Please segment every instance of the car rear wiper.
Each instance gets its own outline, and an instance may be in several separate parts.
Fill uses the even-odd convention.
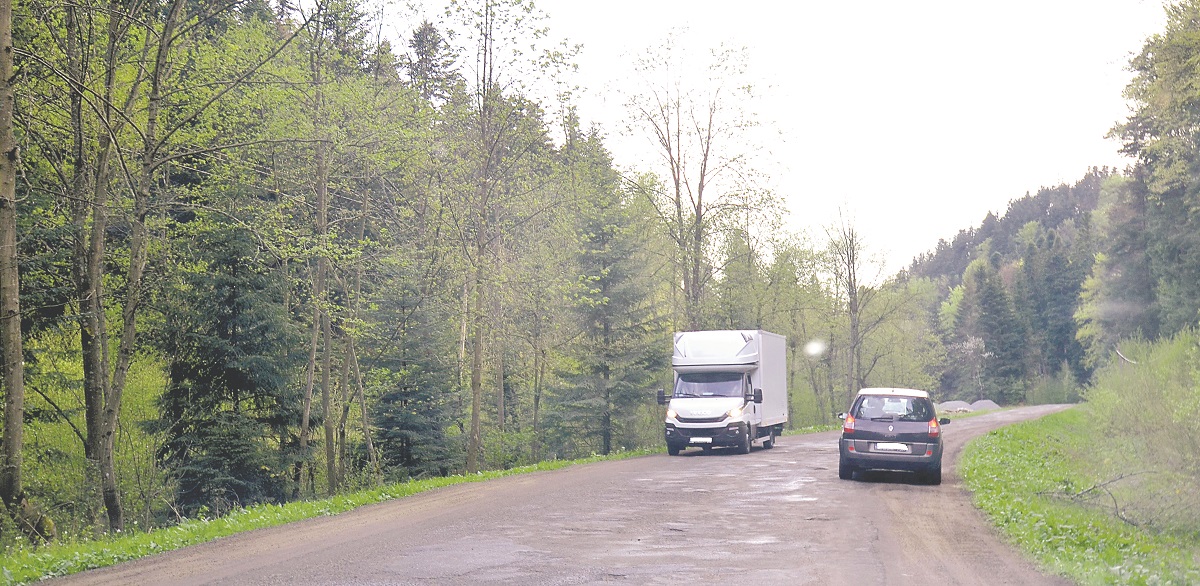
[[[895,421],[895,417],[890,415],[887,416],[873,417],[870,419],[873,421]]]

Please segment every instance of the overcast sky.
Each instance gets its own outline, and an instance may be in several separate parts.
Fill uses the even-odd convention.
[[[535,0],[548,15],[552,36],[583,44],[578,81],[586,91],[580,103],[581,117],[604,128],[619,166],[652,171],[652,161],[640,144],[619,136],[627,113],[611,88],[630,80],[636,55],[661,44],[671,30],[686,27],[689,45],[700,53],[721,44],[749,49],[751,73],[763,95],[758,120],[777,129],[782,138],[765,147],[775,159],[771,187],[785,198],[791,214],[790,228],[823,243],[826,228],[838,222],[840,209],[859,231],[871,252],[885,258],[887,273],[906,267],[914,257],[964,229],[978,225],[990,210],[1003,215],[1009,201],[1047,186],[1078,181],[1090,166],[1125,166],[1130,162],[1118,154],[1119,144],[1104,135],[1130,111],[1121,93],[1130,79],[1127,60],[1166,24],[1162,0],[1010,0],[984,3],[959,0],[857,0],[853,1]]]
[[[1129,110],[1121,92],[1130,80],[1127,63],[1150,35],[1161,32],[1166,20],[1161,0],[1010,0],[998,2],[862,0],[782,2],[778,1],[538,0],[537,5],[549,14],[552,32],[584,45],[580,59],[581,79],[590,91],[582,106],[584,116],[617,134],[624,111],[605,97],[605,88],[628,77],[636,53],[659,44],[672,28],[685,26],[698,52],[722,43],[749,47],[752,72],[769,91],[759,120],[777,126],[785,140],[769,149],[780,159],[774,188],[787,199],[795,231],[806,230],[819,242],[842,208],[874,252],[885,255],[889,271],[907,266],[912,258],[962,230],[979,224],[989,210],[1003,214],[1009,201],[1041,187],[1079,180],[1090,166],[1126,166],[1117,142],[1103,137]],[[644,155],[619,151],[625,141],[614,135],[610,141],[620,165],[639,165]]]

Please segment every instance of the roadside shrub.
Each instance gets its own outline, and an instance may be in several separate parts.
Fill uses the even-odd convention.
[[[1125,359],[1119,357],[1097,373],[1093,387],[1085,395],[1100,432],[1092,450],[1080,454],[1092,460],[1116,513],[1128,522],[1165,531],[1189,533],[1200,532],[1200,477],[1200,340],[1195,332],[1187,332],[1158,343],[1135,342],[1124,344],[1121,349]]]
[[[1044,404],[1052,404],[1075,403],[1080,401],[1080,387],[1068,366],[1064,365],[1057,376],[1038,378],[1027,391],[1026,398],[1026,403],[1031,405]]]
[[[976,503],[1013,543],[1035,559],[1045,572],[1064,575],[1081,584],[1177,585],[1200,583],[1200,560],[1196,555],[1200,535],[1164,533],[1126,522],[1113,515],[1113,499],[1105,492],[1126,480],[1110,482],[1112,470],[1099,471],[1083,456],[1109,444],[1087,404],[1035,420],[1001,428],[971,442],[964,449],[958,470]],[[1122,459],[1133,455],[1123,451],[1131,444],[1120,444]]]

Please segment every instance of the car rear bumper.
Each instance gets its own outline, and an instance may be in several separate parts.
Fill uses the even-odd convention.
[[[881,452],[873,450],[874,441],[848,439],[842,438],[840,442],[840,450],[843,461],[854,468],[861,470],[875,470],[924,471],[940,466],[942,451],[941,443],[920,443],[910,444],[913,453],[905,454]]]

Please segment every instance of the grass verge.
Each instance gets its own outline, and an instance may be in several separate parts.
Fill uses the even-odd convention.
[[[649,449],[573,460],[546,461],[538,464],[498,471],[490,471],[474,474],[407,481],[375,489],[318,500],[294,502],[280,505],[264,504],[238,510],[226,516],[214,519],[189,519],[171,527],[144,532],[128,532],[92,541],[54,544],[34,550],[18,551],[0,558],[0,581],[6,584],[24,584],[46,578],[71,574],[177,549],[246,531],[279,525],[314,517],[338,514],[366,505],[387,501],[451,485],[488,480],[517,474],[558,469],[574,465],[607,460],[615,460],[652,453]]]
[[[1155,585],[1200,583],[1200,535],[1162,533],[1145,530],[1116,518],[1104,501],[1085,502],[1071,498],[1106,480],[1093,477],[1087,460],[1078,456],[1104,447],[1109,438],[1092,436],[1095,428],[1085,405],[1032,421],[1003,428],[971,442],[965,449],[958,469],[977,504],[1017,547],[1028,553],[1044,570],[1071,578],[1080,584],[1138,584]]]

